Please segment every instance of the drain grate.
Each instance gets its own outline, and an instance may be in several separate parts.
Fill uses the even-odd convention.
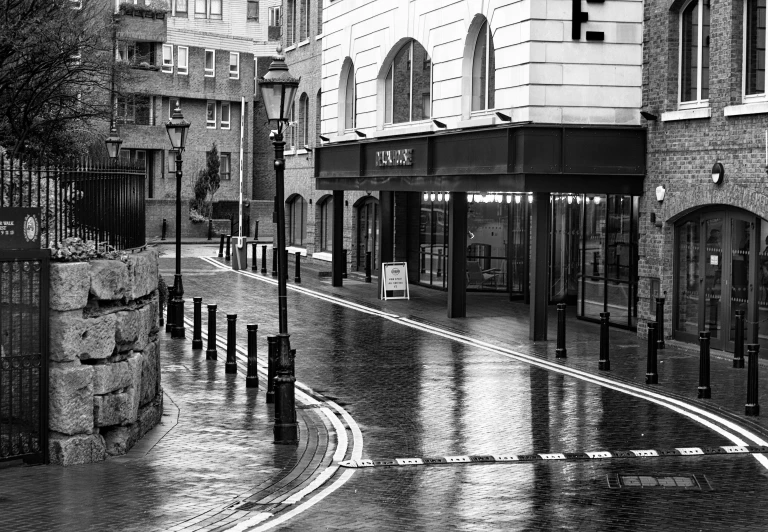
[[[623,473],[607,474],[607,479],[608,487],[612,489],[630,488],[635,489],[671,489],[694,490],[711,490],[713,489],[707,478],[703,475],[683,474],[669,474],[643,475]]]

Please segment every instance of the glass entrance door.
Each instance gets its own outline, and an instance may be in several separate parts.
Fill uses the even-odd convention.
[[[706,239],[700,259],[701,263],[700,271],[704,271],[704,276],[700,280],[703,296],[699,301],[699,315],[703,317],[703,323],[700,322],[700,331],[710,331],[712,348],[722,349],[722,313],[723,273],[724,269],[723,254],[723,231],[724,221],[721,214],[707,216],[702,221],[702,232]]]
[[[378,265],[377,258],[377,244],[379,235],[378,202],[375,198],[367,198],[363,204],[358,208],[358,213],[357,242],[358,246],[357,263],[357,270],[363,270],[365,267],[365,260],[367,252],[371,252],[371,270],[375,271]]]

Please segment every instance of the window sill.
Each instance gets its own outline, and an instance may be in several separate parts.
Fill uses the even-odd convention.
[[[483,115],[473,116],[466,120],[462,120],[457,123],[457,128],[470,128],[488,126],[500,124],[508,124],[509,122],[501,122],[495,114],[481,114]]]
[[[286,249],[289,255],[293,256],[298,252],[302,256],[306,257],[307,256],[307,252],[306,248],[302,248],[291,246],[287,246]]]
[[[304,46],[308,45],[310,42],[309,38],[305,40],[300,42],[296,44],[296,47],[297,49]]]
[[[395,124],[386,125],[384,129],[375,132],[375,135],[371,135],[371,137],[382,137],[429,132],[433,132],[433,123],[431,119],[426,121],[413,122],[394,125]]]
[[[298,45],[294,44],[290,46],[289,46],[284,49],[284,52],[288,53],[287,52],[295,50],[297,46]]]
[[[312,255],[312,258],[318,260],[326,262],[332,262],[332,253],[330,252],[317,252]]]
[[[662,122],[687,120],[711,118],[711,108],[707,106],[708,107],[704,107],[668,112],[662,113],[661,118]]]
[[[315,40],[317,41],[322,40],[322,39],[324,36],[324,34],[318,34],[320,35],[316,35]]]
[[[727,117],[768,113],[768,100],[763,102],[756,102],[739,105],[725,107],[724,114]]]
[[[240,80],[239,75],[234,77],[232,76],[230,76],[229,79],[232,80]]]

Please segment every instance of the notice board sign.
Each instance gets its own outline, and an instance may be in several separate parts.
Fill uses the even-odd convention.
[[[33,208],[27,207],[0,208],[0,249],[40,249],[40,207]]]
[[[395,262],[393,263],[383,263],[382,268],[383,276],[381,286],[381,299],[385,300],[392,299],[409,299],[409,290],[407,268],[407,263],[403,262]]]

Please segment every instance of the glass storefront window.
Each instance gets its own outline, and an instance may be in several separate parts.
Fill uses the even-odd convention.
[[[506,291],[507,285],[507,268],[509,204],[504,201],[500,202],[495,201],[485,202],[474,202],[469,205],[467,224],[468,229],[467,244],[467,272],[468,280],[467,289],[472,290],[495,291]]]
[[[586,196],[583,203],[583,231],[584,263],[582,281],[582,300],[578,306],[583,310],[580,315],[590,318],[599,319],[599,314],[605,311],[605,273],[604,252],[606,237],[606,212],[607,205],[606,196],[601,195],[597,196]]]
[[[446,289],[447,277],[446,267],[448,258],[447,254],[448,228],[448,204],[443,201],[425,201],[422,196],[421,201],[419,231],[419,283]]]
[[[699,273],[699,252],[700,240],[698,220],[687,222],[678,227],[678,250],[677,254],[678,272],[678,304],[676,330],[692,334],[697,334],[698,330]]]

